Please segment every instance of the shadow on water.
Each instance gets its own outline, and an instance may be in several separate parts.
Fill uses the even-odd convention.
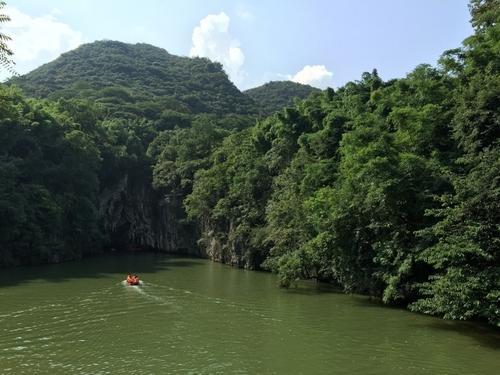
[[[496,350],[500,349],[500,330],[494,328],[482,322],[467,322],[447,321],[436,318],[434,318],[425,323],[420,323],[415,325],[416,328],[423,328],[440,331],[448,332],[452,332],[467,336],[474,339],[482,346]]]
[[[479,345],[495,350],[500,349],[500,330],[483,322],[471,321],[467,322],[461,321],[452,321],[412,312],[402,306],[384,304],[379,298],[356,294],[350,294],[350,302],[362,307],[364,309],[377,309],[383,311],[392,310],[411,315],[419,316],[423,319],[415,319],[410,323],[413,329],[439,331],[454,333],[467,336],[477,341]],[[336,286],[326,283],[304,282],[300,282],[298,286],[294,288],[286,289],[286,293],[307,296],[316,296],[324,294],[346,294]]]
[[[381,299],[358,296],[356,303],[364,308],[373,308],[399,310],[403,313],[408,314],[416,314],[422,317],[423,319],[413,322],[411,326],[415,329],[423,329],[437,331],[453,332],[458,334],[467,336],[475,340],[482,346],[497,350],[500,349],[500,330],[483,322],[473,321],[460,321],[444,320],[440,318],[417,313],[408,310],[401,306],[387,305],[382,303]]]
[[[296,287],[292,287],[287,289],[283,289],[286,293],[290,294],[294,294],[308,296],[315,296],[323,294],[345,294],[341,289],[333,285],[326,283],[310,281],[301,281]]]
[[[100,278],[109,277],[109,274],[123,274],[124,276],[128,273],[144,274],[148,274],[180,267],[190,267],[200,265],[202,261],[196,258],[188,259],[184,257],[182,259],[171,255],[156,253],[115,253],[111,254],[99,255],[79,260],[55,264],[31,266],[23,266],[7,269],[2,269],[0,273],[0,288],[19,285],[35,280],[43,280],[49,282],[59,283],[79,278]]]

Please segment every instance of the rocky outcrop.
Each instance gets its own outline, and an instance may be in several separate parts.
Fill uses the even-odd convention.
[[[105,188],[100,195],[100,216],[103,221],[104,230],[110,241],[109,247],[125,250],[150,249],[173,253],[180,253],[194,255],[201,255],[196,242],[195,225],[186,222],[181,199],[166,199],[163,195],[152,188],[150,181],[136,181],[125,174],[120,180],[111,187]]]
[[[250,246],[247,242],[248,234],[238,233],[233,222],[227,222],[222,225],[202,220],[197,224],[188,221],[182,205],[182,196],[177,197],[153,190],[150,181],[137,178],[132,178],[126,174],[112,186],[104,189],[100,195],[100,216],[103,221],[103,226],[106,236],[109,240],[109,247],[119,250],[153,250],[171,253],[177,253],[205,257],[215,261],[239,267],[254,269],[259,267],[261,261],[249,250]]]
[[[254,258],[248,250],[249,247],[242,236],[236,234],[234,225],[231,221],[226,228],[218,228],[213,223],[205,222],[202,226],[201,237],[198,244],[203,254],[211,260],[243,268],[252,269],[259,268],[260,262]]]

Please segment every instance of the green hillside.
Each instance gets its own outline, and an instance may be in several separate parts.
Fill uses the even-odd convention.
[[[280,110],[284,107],[293,105],[295,99],[304,99],[314,92],[320,92],[320,90],[311,86],[289,81],[272,81],[260,86],[244,91],[244,93],[254,100],[258,105],[259,113],[267,115]]]
[[[11,81],[21,87],[27,96],[53,99],[62,98],[87,98],[100,103],[126,117],[135,115],[153,117],[166,109],[191,113],[242,114],[255,113],[256,109],[252,100],[240,92],[228,78],[221,65],[204,58],[189,58],[172,55],[163,49],[146,44],[130,44],[114,41],[96,41],[73,50],[21,77],[16,78]]]

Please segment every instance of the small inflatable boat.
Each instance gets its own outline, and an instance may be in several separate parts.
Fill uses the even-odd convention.
[[[127,275],[126,281],[128,285],[140,285],[140,281],[138,276],[137,275],[133,275],[129,274],[130,275]]]

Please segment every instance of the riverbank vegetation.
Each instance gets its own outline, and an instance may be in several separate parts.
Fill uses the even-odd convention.
[[[273,108],[258,109],[259,100],[279,104],[279,91],[261,90],[262,98],[244,96],[227,79],[220,66],[203,59],[175,58],[167,54],[171,64],[150,66],[146,62],[162,50],[139,45],[138,49],[116,42],[98,42],[69,53],[57,62],[13,81],[34,99],[26,99],[16,88],[0,87],[0,262],[4,264],[50,261],[74,258],[112,245],[117,234],[132,242],[162,249],[156,236],[190,236],[197,239],[198,251],[214,260],[278,273],[281,286],[290,287],[299,279],[310,278],[335,283],[346,291],[380,296],[385,303],[407,306],[412,310],[453,319],[481,319],[500,325],[500,113],[500,6],[497,0],[474,0],[470,3],[474,33],[460,48],[444,52],[437,66],[419,65],[405,77],[384,82],[375,69],[340,88],[313,92],[305,99],[257,121],[261,113],[272,113]],[[176,207],[165,211],[145,211],[143,199],[129,206],[117,203],[125,193],[115,188],[126,177],[136,185],[131,191],[153,191],[147,198],[154,207]],[[79,70],[85,58],[94,59],[94,70]],[[120,60],[120,53],[130,57],[130,63],[108,64]],[[59,84],[45,85],[47,77]],[[146,226],[158,228],[154,234]],[[112,58],[100,57],[110,52]]]
[[[282,286],[290,286],[296,279],[313,277],[322,280],[333,280],[347,291],[380,295],[386,303],[402,303],[414,310],[457,319],[480,317],[499,323],[499,297],[500,153],[498,139],[500,128],[499,108],[500,98],[498,6],[487,2],[474,2],[472,22],[477,33],[465,41],[463,48],[445,52],[437,68],[422,64],[402,79],[383,82],[375,71],[363,74],[361,80],[349,83],[335,92],[329,89],[260,122],[253,128],[226,138],[213,155],[211,168],[198,172],[193,191],[186,200],[189,215],[203,223],[202,245],[217,248],[223,261],[239,260],[248,267],[260,265],[279,274]]]

